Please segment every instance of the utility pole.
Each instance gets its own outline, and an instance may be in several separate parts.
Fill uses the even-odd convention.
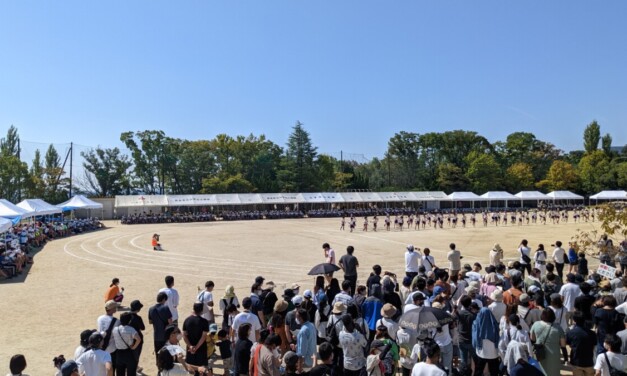
[[[18,200],[21,201],[22,199],[22,177],[18,175],[17,179],[18,179],[17,183],[18,189]],[[19,137],[17,140],[17,154],[18,160],[22,161],[21,160],[21,141]]]
[[[69,196],[71,199],[72,195],[72,189],[73,183],[72,179],[73,173],[73,142],[71,142],[70,145],[70,166],[69,181],[70,179],[69,188]]]

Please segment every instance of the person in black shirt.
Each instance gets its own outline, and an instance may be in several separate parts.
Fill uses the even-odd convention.
[[[368,291],[371,291],[373,283],[374,284],[381,284],[381,274],[382,270],[381,266],[377,264],[373,266],[373,273],[371,273],[367,281],[366,285],[368,289]]]
[[[331,376],[333,372],[333,367],[332,369],[333,361],[333,351],[334,353],[333,345],[327,342],[324,342],[319,346],[318,351],[319,359],[322,363],[312,368],[309,373],[310,376]]]
[[[476,315],[471,309],[472,298],[466,295],[461,297],[460,301],[461,307],[456,311],[456,315],[459,321],[459,344],[461,359],[461,367],[468,366],[466,367],[471,367],[471,358],[476,363],[478,360],[476,356],[475,351],[472,345],[472,327],[474,320],[475,322]]]
[[[137,332],[141,340],[140,344],[136,347],[134,351],[137,359],[140,359],[141,354],[143,346],[143,335],[142,331],[146,329],[142,317],[138,314],[141,309],[143,305],[139,300],[135,300],[130,303],[131,316],[131,320],[129,326],[133,327]]]
[[[243,376],[249,374],[249,366],[251,349],[253,344],[249,339],[249,333],[252,329],[250,324],[246,323],[241,325],[238,329],[238,338],[233,351],[234,365],[234,372],[235,376]]]
[[[590,294],[591,289],[591,285],[585,282],[584,282],[579,285],[582,293],[583,294],[575,298],[574,304],[574,308],[579,311],[584,315],[585,323],[585,327],[592,330],[593,324],[593,317],[591,309],[596,299]]]
[[[593,374],[594,358],[595,350],[594,352],[596,336],[594,332],[585,327],[586,316],[580,311],[575,311],[572,318],[575,324],[575,325],[566,335],[567,344],[571,347],[570,360],[570,364],[574,367],[573,372],[580,369],[580,374]]]
[[[197,366],[206,366],[208,362],[207,342],[206,341],[208,333],[209,322],[201,316],[204,308],[203,303],[198,302],[193,304],[193,314],[187,318],[185,320],[183,324],[183,337],[187,346],[186,361],[189,364]]]
[[[344,272],[344,279],[350,281],[351,285],[350,295],[354,294],[356,290],[356,282],[358,277],[357,270],[359,263],[357,257],[353,256],[354,250],[354,246],[347,246],[347,253],[341,257],[339,261],[339,265]]]
[[[151,307],[150,307],[148,316],[149,318],[149,323],[153,325],[154,333],[154,352],[156,356],[161,348],[164,346],[168,338],[165,335],[165,327],[172,323],[172,315],[169,307],[165,304],[168,298],[166,292],[160,292],[157,296],[157,304]]]
[[[217,344],[220,350],[220,356],[222,360],[224,369],[224,376],[229,376],[232,366],[232,353],[231,348],[232,342],[228,338],[228,331],[222,329],[217,332],[219,341]]]

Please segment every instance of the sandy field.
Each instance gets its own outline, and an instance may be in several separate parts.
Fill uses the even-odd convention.
[[[366,232],[359,230],[353,233],[339,231],[339,219],[290,219],[231,222],[143,225],[122,225],[113,221],[106,222],[107,229],[49,242],[35,257],[35,262],[26,276],[0,283],[2,314],[0,322],[0,372],[7,372],[10,355],[24,353],[28,363],[26,373],[33,375],[53,374],[52,358],[60,354],[72,358],[82,330],[96,327],[96,318],[104,312],[103,296],[113,277],[118,277],[125,288],[125,305],[138,298],[145,305],[141,313],[147,326],[145,334],[146,342],[140,363],[146,375],[157,375],[152,352],[152,329],[147,320],[148,308],[155,303],[156,292],[164,286],[164,276],[172,274],[181,298],[179,310],[182,321],[190,312],[198,290],[208,280],[215,281],[214,299],[222,298],[225,285],[233,284],[240,299],[247,295],[255,277],[261,275],[275,282],[280,289],[294,282],[301,284],[301,292],[313,286],[313,277],[306,275],[311,266],[324,261],[321,244],[328,241],[336,251],[338,260],[348,245],[353,245],[360,264],[359,281],[364,282],[376,262],[385,270],[404,275],[404,251],[407,244],[430,248],[439,266],[448,266],[445,260],[449,242],[455,242],[469,264],[476,261],[486,265],[489,251],[496,241],[504,248],[506,259],[517,259],[517,246],[522,238],[528,238],[532,251],[541,242],[549,249],[556,239],[566,243],[577,230],[598,227],[598,223],[510,226],[442,229]],[[159,233],[166,252],[151,251],[150,242],[153,233]]]

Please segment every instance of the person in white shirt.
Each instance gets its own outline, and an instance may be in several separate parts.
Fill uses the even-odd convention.
[[[90,336],[89,341],[90,348],[81,355],[76,361],[78,365],[80,375],[97,376],[109,376],[113,375],[113,367],[110,353],[100,349],[103,340],[103,336],[100,333],[96,332]]]
[[[425,273],[428,273],[436,268],[437,268],[434,257],[430,255],[430,250],[429,248],[425,248],[423,252],[425,253],[422,257],[422,264],[425,268]]]
[[[89,337],[96,331],[91,329],[88,329],[81,332],[80,337],[80,344],[75,350],[73,359],[75,360],[79,358],[89,347]]]
[[[97,322],[97,331],[103,336],[103,340],[108,343],[104,350],[111,354],[116,351],[115,343],[112,337],[112,333],[114,328],[120,325],[120,321],[112,316],[117,310],[117,303],[112,300],[105,303],[105,310],[106,314],[98,317]]]
[[[487,308],[491,311],[497,322],[500,322],[502,317],[505,315],[507,307],[503,302],[503,293],[501,289],[497,287],[490,295],[490,300],[493,302],[489,304]]]
[[[159,290],[159,292],[165,292],[168,297],[166,304],[170,310],[172,315],[172,323],[177,324],[178,320],[178,312],[177,308],[179,304],[179,295],[177,290],[173,288],[174,284],[174,276],[166,276],[165,279],[166,287]]]
[[[566,277],[568,282],[562,286],[559,292],[563,299],[563,304],[569,313],[574,311],[575,298],[582,295],[580,287],[575,283],[575,275],[570,273]]]
[[[336,258],[335,251],[330,247],[329,243],[324,243],[322,246],[325,259],[325,262],[331,264],[336,265]],[[327,282],[327,284],[329,284],[333,277],[333,272],[329,272],[331,273],[325,274],[325,278]]]
[[[524,273],[525,269],[530,275],[531,271],[531,259],[530,250],[528,247],[528,241],[525,239],[523,239],[518,249],[519,257],[519,261],[521,265],[521,270],[524,278]]]
[[[595,372],[595,376],[610,376],[610,367],[615,370],[627,372],[627,356],[620,353],[621,347],[621,341],[619,337],[614,334],[607,334],[603,345],[606,350],[606,352],[597,355],[596,362],[594,366]]]
[[[413,279],[418,275],[418,270],[420,262],[421,256],[418,251],[420,250],[415,248],[411,244],[407,246],[405,254],[405,271],[407,276]]]
[[[428,358],[425,361],[417,362],[414,366],[412,370],[411,376],[447,376],[447,373],[438,367],[440,360],[440,349],[436,342],[426,340],[422,346]]]
[[[212,292],[215,286],[214,281],[207,281],[205,284],[205,289],[199,293],[197,297],[197,301],[203,303],[203,311],[201,317],[207,320],[211,324],[215,323],[215,318],[213,310],[214,305],[214,301],[213,297]],[[224,313],[226,310],[226,306],[223,311]]]
[[[252,329],[249,333],[249,340],[254,343],[254,342],[258,342],[261,328],[261,324],[259,318],[250,311],[252,304],[251,298],[247,297],[242,300],[243,311],[235,316],[232,323],[231,332],[231,338],[235,338],[237,332],[240,326],[245,323],[249,323]]]
[[[557,240],[554,244],[555,248],[553,252],[552,257],[556,265],[557,273],[561,280],[563,277],[563,272],[565,260],[565,251],[562,247],[562,242]]]

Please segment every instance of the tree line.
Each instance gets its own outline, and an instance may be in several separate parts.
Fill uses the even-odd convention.
[[[625,189],[627,185],[627,147],[618,152],[611,150],[612,138],[608,133],[602,136],[599,124],[594,120],[583,131],[583,150],[565,152],[527,132],[513,132],[505,140],[492,143],[476,132],[460,130],[419,134],[414,132],[402,131],[390,137],[385,155],[365,163],[338,159],[318,152],[302,123],[296,122],[284,148],[262,135],[232,136],[221,134],[210,140],[187,140],[170,137],[160,130],[132,131],[121,133],[120,140],[130,152],[127,156],[118,148],[95,148],[81,153],[86,176],[73,183],[73,189],[99,197],[109,197],[119,194],[167,194],[340,191],[356,189],[368,189],[377,191],[440,190],[447,192],[469,190],[479,194],[495,190],[515,192],[522,190],[569,190],[583,194],[591,194],[606,189]],[[14,202],[22,198],[40,198],[55,203],[68,199],[70,182],[58,152],[51,144],[42,158],[38,149],[29,165],[20,159],[18,130],[11,125],[5,138],[0,139],[0,196]]]

